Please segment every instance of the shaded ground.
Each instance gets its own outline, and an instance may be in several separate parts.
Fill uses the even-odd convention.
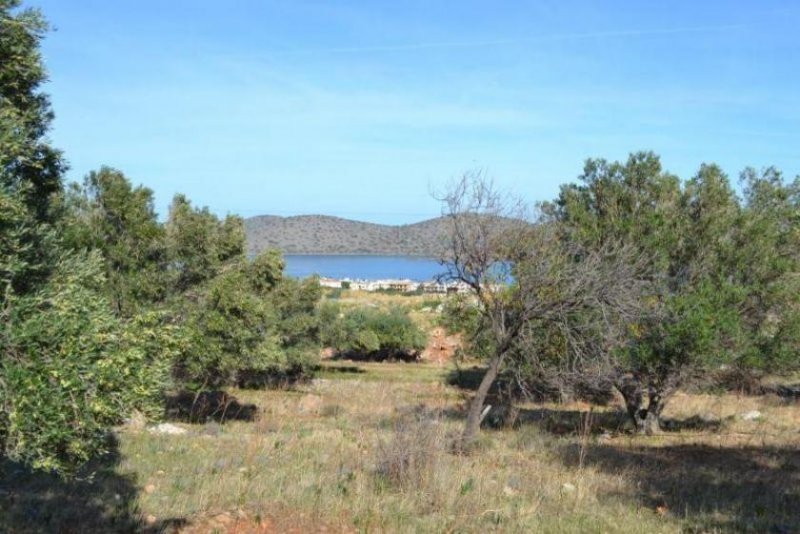
[[[222,391],[214,391],[196,392],[183,391],[168,397],[166,401],[166,415],[168,419],[197,423],[203,423],[207,421],[223,422],[232,420],[249,421],[254,420],[257,414],[257,407],[253,404],[242,403],[234,396]]]
[[[49,533],[77,534],[106,532],[113,533],[143,532],[152,533],[172,530],[186,523],[182,518],[155,520],[148,524],[139,511],[137,498],[138,490],[135,478],[131,475],[121,475],[116,470],[120,458],[115,445],[105,458],[90,465],[75,480],[64,480],[56,476],[34,471],[20,464],[8,460],[0,461],[0,532],[12,534],[21,533]],[[92,478],[85,478],[93,472]]]
[[[624,473],[635,481],[638,498],[644,506],[687,518],[687,531],[702,532],[719,531],[791,533],[800,532],[800,450],[795,447],[718,447],[698,444],[680,445],[657,447],[630,447],[607,445],[592,446],[584,452],[583,465],[611,473]],[[580,452],[578,445],[572,445],[561,450],[565,464],[574,466],[579,462]]]

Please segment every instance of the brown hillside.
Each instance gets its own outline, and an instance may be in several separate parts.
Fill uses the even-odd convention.
[[[404,255],[426,257],[438,257],[441,253],[446,221],[441,217],[413,224],[394,226],[355,221],[331,216],[314,215],[286,217],[264,215],[245,219],[248,253],[253,254],[269,248],[276,248],[287,254],[358,254],[381,255]]]

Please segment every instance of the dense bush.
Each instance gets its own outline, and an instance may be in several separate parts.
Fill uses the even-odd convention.
[[[174,278],[168,269],[164,224],[159,223],[154,206],[153,191],[142,186],[134,186],[122,172],[103,166],[99,171],[89,172],[81,186],[74,184],[67,190],[62,202],[63,218],[60,227],[64,245],[74,250],[97,250],[104,260],[106,276],[106,293],[118,315],[129,317],[165,299],[172,290]]]
[[[796,369],[800,363],[800,312],[797,306],[800,232],[798,228],[800,203],[800,180],[788,181],[773,168],[760,173],[748,169],[742,174],[743,198],[738,198],[725,174],[716,165],[703,165],[693,178],[685,182],[662,170],[659,158],[651,153],[633,153],[625,163],[588,160],[579,184],[565,185],[555,203],[544,208],[568,230],[566,237],[592,248],[611,242],[623,243],[647,260],[649,289],[642,300],[642,312],[631,324],[627,350],[618,351],[616,369],[628,370],[634,379],[619,383],[630,413],[641,430],[657,431],[659,415],[670,397],[687,380],[725,365],[746,369],[781,371]]]
[[[321,292],[317,280],[311,279],[301,282],[282,278],[283,263],[279,254],[271,251],[263,253],[251,261],[244,260],[228,266],[222,273],[200,287],[183,301],[184,322],[190,341],[189,348],[176,362],[176,376],[182,384],[192,389],[218,388],[235,384],[246,385],[301,378],[307,375],[316,363],[319,351],[315,310]]]
[[[426,343],[426,336],[410,318],[405,308],[393,307],[387,310],[365,307],[358,307],[342,310],[336,304],[328,303],[320,309],[321,342],[331,347],[339,353],[353,357],[381,360],[395,358],[405,359],[416,358],[418,352],[422,350]]]
[[[179,339],[171,327],[160,324],[157,317],[144,317],[126,323],[115,316],[101,290],[103,280],[102,263],[96,254],[90,257],[72,256],[63,259],[51,280],[38,293],[15,300],[0,332],[3,355],[0,394],[6,419],[3,431],[4,453],[11,458],[22,460],[38,468],[66,473],[103,450],[109,427],[121,423],[134,409],[152,417],[161,413],[162,393],[168,384],[170,355],[179,350]]]

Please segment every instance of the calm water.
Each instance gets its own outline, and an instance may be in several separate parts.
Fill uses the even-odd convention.
[[[443,269],[436,260],[431,259],[402,256],[371,256],[349,255],[285,255],[286,272],[289,276],[302,278],[316,274],[325,277],[375,280],[380,279],[401,279],[405,278],[417,281],[425,281],[430,280],[442,273]]]

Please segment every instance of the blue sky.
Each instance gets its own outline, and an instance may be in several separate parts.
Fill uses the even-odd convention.
[[[789,2],[620,2],[576,1],[480,2],[394,1],[390,2],[145,0],[39,0],[25,4],[40,7],[56,29],[43,46],[52,81],[47,85],[57,116],[51,136],[70,161],[73,181],[103,164],[114,166],[155,191],[158,211],[163,214],[174,192],[181,192],[218,213],[294,215],[320,213],[384,223],[408,223],[440,214],[430,192],[466,170],[484,168],[499,185],[533,202],[553,198],[560,183],[575,180],[586,157],[625,158],[629,152],[649,148],[660,154],[665,168],[688,179],[703,162],[718,162],[734,179],[745,166],[775,165],[794,177],[800,170],[800,4]]]

